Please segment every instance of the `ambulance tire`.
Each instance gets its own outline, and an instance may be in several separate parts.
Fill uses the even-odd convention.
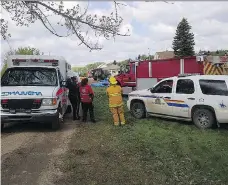
[[[1,131],[5,130],[4,129],[4,123],[1,123]]]
[[[205,129],[212,128],[213,124],[214,126],[215,120],[215,116],[213,112],[207,109],[203,108],[198,108],[200,109],[196,109],[193,113],[193,115],[192,119],[194,123],[197,127],[201,129]]]
[[[66,114],[70,114],[72,111],[71,105],[68,105],[67,107]]]
[[[52,130],[56,130],[60,129],[61,125],[62,121],[63,123],[62,119],[59,118],[59,113],[63,114],[62,113],[62,109],[59,105],[59,107],[57,111],[57,116],[55,120],[55,121],[52,122],[51,126]]]
[[[136,118],[139,119],[144,118],[146,117],[145,104],[144,106],[143,102],[140,101],[136,101],[132,103],[130,107],[131,111],[130,109],[132,115]]]

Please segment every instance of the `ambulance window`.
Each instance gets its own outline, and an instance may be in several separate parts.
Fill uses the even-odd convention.
[[[179,94],[193,94],[195,92],[194,83],[191,79],[179,79],[177,82],[176,93]]]
[[[225,80],[199,80],[200,87],[201,89],[203,94],[208,95],[215,95],[228,96],[228,90]]]
[[[64,80],[62,75],[61,74],[59,70],[58,72],[59,82],[62,82]]]
[[[164,81],[163,81],[153,88],[152,93],[172,93],[173,84],[173,80],[166,80]]]

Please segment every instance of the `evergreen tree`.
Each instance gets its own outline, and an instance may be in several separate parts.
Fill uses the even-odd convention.
[[[194,49],[195,42],[194,41],[194,34],[192,33],[190,33],[191,27],[188,22],[186,18],[183,18],[181,22],[179,23],[177,27],[176,34],[173,41],[173,48],[175,56],[183,57],[188,56],[192,56],[195,54]]]

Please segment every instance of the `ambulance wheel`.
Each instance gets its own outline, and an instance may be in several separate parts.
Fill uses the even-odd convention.
[[[4,123],[1,123],[1,130],[5,129],[4,128]]]
[[[196,109],[193,114],[193,118],[192,118],[194,123],[198,128],[203,129],[211,128],[215,122],[215,118],[214,114],[210,110],[202,108],[203,109]]]
[[[62,109],[59,105],[59,107],[57,111],[57,116],[55,120],[56,121],[53,121],[51,125],[52,129],[52,130],[56,130],[60,129],[61,125],[61,124],[63,121]]]
[[[145,107],[143,103],[139,101],[136,101],[132,103],[130,109],[131,113],[134,117],[138,119],[145,118],[146,114]]]
[[[68,105],[66,112],[66,114],[70,114],[72,112],[71,105]]]

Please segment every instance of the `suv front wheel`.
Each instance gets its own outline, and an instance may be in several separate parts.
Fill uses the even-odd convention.
[[[209,109],[201,108],[203,109],[199,108],[201,109],[196,109],[193,114],[193,118],[192,118],[195,125],[199,128],[204,129],[211,128],[215,122],[215,117],[212,111],[208,110]]]
[[[142,102],[138,101],[134,102],[133,102],[130,109],[131,109],[131,113],[135,118],[139,119],[144,118],[146,113],[144,104]]]

